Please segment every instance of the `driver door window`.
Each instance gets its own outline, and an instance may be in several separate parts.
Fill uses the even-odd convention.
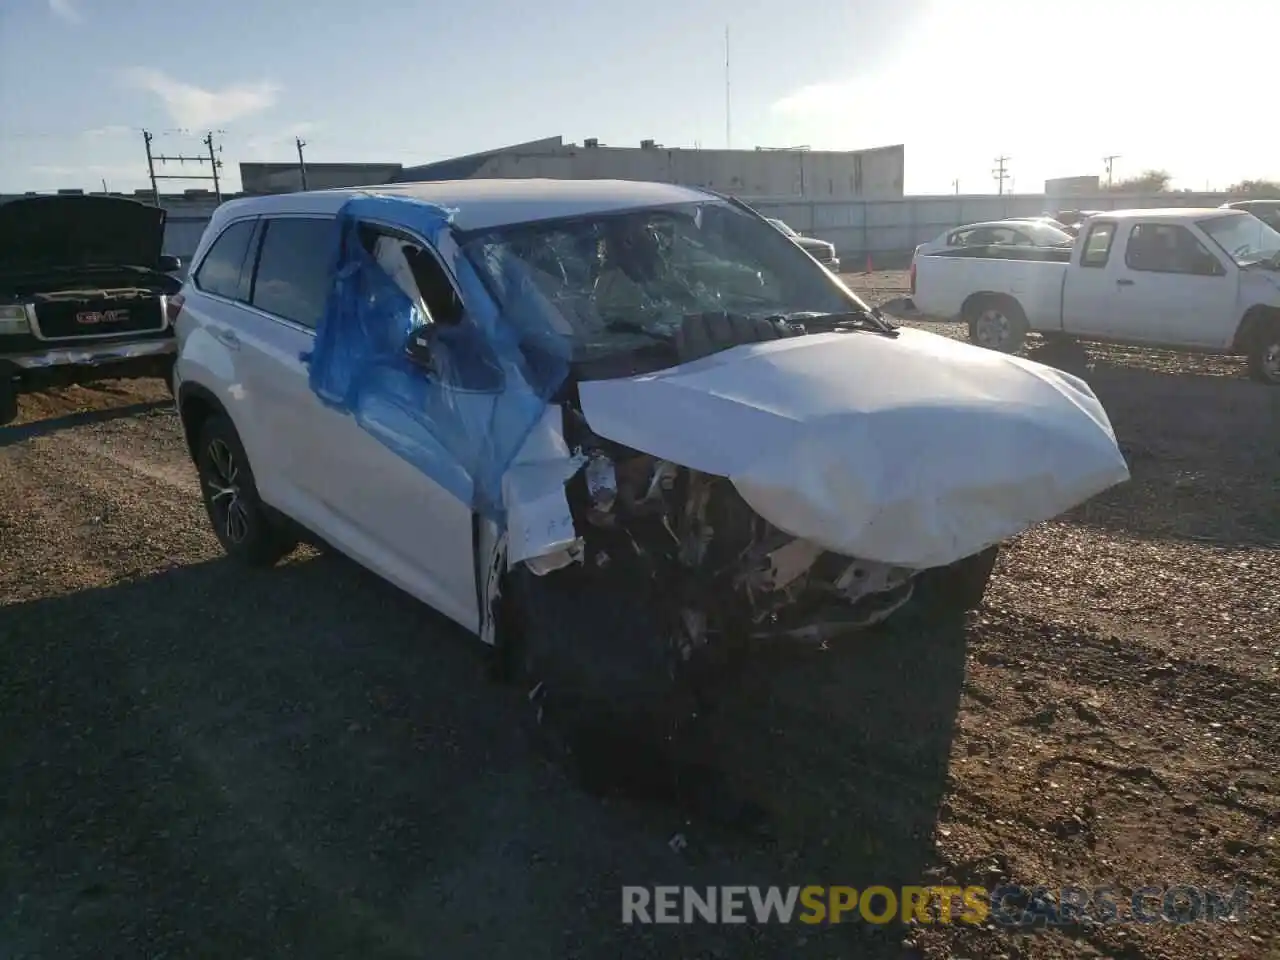
[[[463,313],[462,301],[448,274],[436,255],[411,237],[394,230],[371,224],[360,224],[359,229],[362,246],[420,310],[427,322],[447,325],[459,323]]]
[[[1132,227],[1124,261],[1129,269],[1141,272],[1166,273],[1213,276],[1221,272],[1222,268],[1216,257],[1184,226],[1179,224],[1140,223]]]
[[[1129,231],[1122,266],[1117,274],[1117,303],[1122,309],[1118,318],[1123,328],[1119,334],[1130,339],[1180,346],[1220,346],[1229,341],[1234,323],[1235,286],[1225,280],[1226,270],[1216,256],[1185,225],[1154,220],[1136,223]]]

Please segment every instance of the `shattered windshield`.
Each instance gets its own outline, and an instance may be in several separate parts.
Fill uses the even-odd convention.
[[[1200,221],[1199,226],[1240,266],[1247,266],[1258,263],[1274,263],[1280,256],[1280,233],[1258,218],[1248,213],[1239,213]]]
[[[463,248],[508,316],[519,328],[551,330],[568,340],[573,357],[580,359],[629,349],[672,338],[686,316],[711,312],[753,317],[789,316],[802,313],[835,314],[868,309],[789,239],[756,215],[726,201],[706,202],[503,227],[463,238]]]

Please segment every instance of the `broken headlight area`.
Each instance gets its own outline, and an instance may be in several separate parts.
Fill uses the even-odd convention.
[[[577,441],[585,466],[567,482],[568,499],[581,550],[576,557],[590,581],[603,577],[632,584],[666,611],[680,659],[688,659],[712,638],[755,639],[783,638],[817,641],[884,621],[913,597],[917,570],[842,556],[778,529],[753,511],[727,479],[692,470],[591,436],[581,424]]]

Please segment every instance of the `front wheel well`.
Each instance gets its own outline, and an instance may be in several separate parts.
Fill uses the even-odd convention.
[[[970,294],[961,306],[960,316],[966,319],[973,319],[981,306],[985,304],[999,305],[1014,309],[1017,316],[1025,316],[1025,312],[1016,298],[1008,294],[985,291]]]
[[[1232,344],[1232,353],[1246,353],[1253,347],[1255,340],[1266,328],[1267,322],[1280,323],[1280,307],[1275,307],[1263,305],[1256,305],[1249,308],[1244,314],[1237,328]]]
[[[202,426],[211,416],[226,415],[225,408],[210,391],[196,384],[183,384],[180,388],[178,399],[178,408],[189,453],[194,461],[196,454],[196,445]]]

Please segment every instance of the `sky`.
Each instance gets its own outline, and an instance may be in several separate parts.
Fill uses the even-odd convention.
[[[158,155],[197,155],[205,132],[214,130],[228,190],[238,188],[237,162],[295,160],[294,137],[304,138],[307,161],[425,162],[547,136],[631,146],[648,137],[668,146],[806,146],[840,150],[905,143],[906,193],[994,193],[994,158],[1006,155],[1013,192],[1040,192],[1047,177],[1101,174],[1111,154],[1117,180],[1155,167],[1170,171],[1178,188],[1218,190],[1243,179],[1280,179],[1280,135],[1274,96],[1280,76],[1280,3],[1275,0],[1165,0],[833,0],[803,4],[787,0],[570,0],[455,2],[431,0],[1,0],[0,5],[0,193],[75,187],[129,191],[148,185],[142,129],[151,130]],[[162,181],[162,192],[210,184]],[[726,126],[726,30],[731,125]],[[177,163],[156,172],[180,173]]]

